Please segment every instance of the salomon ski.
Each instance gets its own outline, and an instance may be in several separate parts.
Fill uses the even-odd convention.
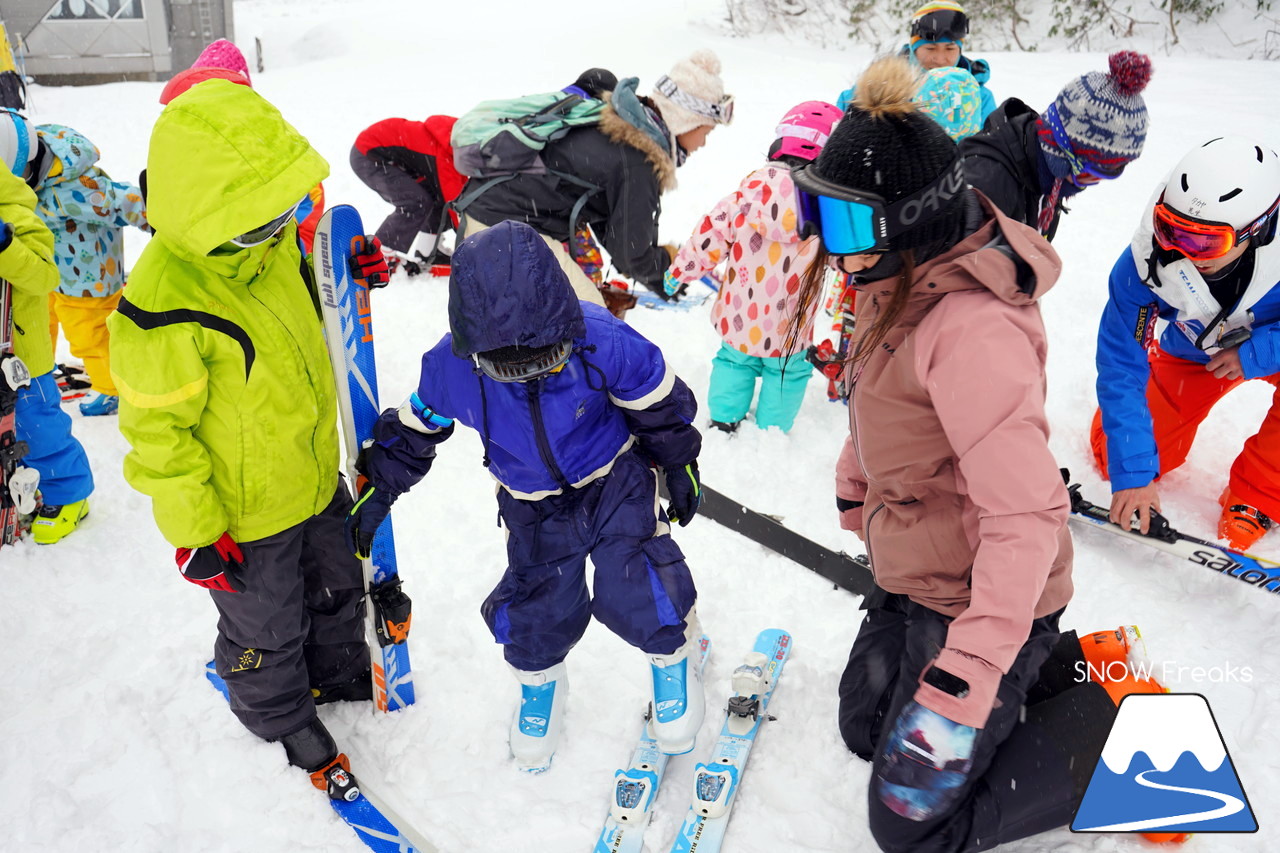
[[[1221,545],[1186,535],[1173,528],[1165,517],[1152,509],[1148,534],[1144,534],[1135,529],[1126,529],[1110,521],[1108,508],[1096,505],[1082,497],[1079,484],[1071,484],[1068,489],[1071,501],[1071,518],[1081,523],[1138,541],[1272,593],[1280,593],[1280,563],[1234,551]]]
[[[368,282],[352,278],[350,261],[354,242],[365,235],[358,211],[345,204],[327,210],[317,227],[312,261],[328,348],[335,376],[349,482],[359,491],[356,461],[364,441],[372,438],[373,427],[380,413]],[[411,616],[409,598],[400,588],[391,518],[378,527],[368,559],[363,560],[368,619],[367,637],[371,652],[375,703],[380,710],[394,711],[414,703],[414,691],[407,642]]]
[[[361,781],[359,785],[359,795],[350,801],[326,798],[334,810],[352,829],[368,848],[379,853],[437,853],[438,849],[427,841],[402,818],[371,792],[365,782]],[[206,678],[229,702],[229,694],[224,680],[216,673],[214,662],[210,661],[206,667]]]
[[[792,639],[789,633],[778,629],[769,629],[759,633],[753,650],[732,675],[732,691],[720,735],[707,762],[698,765],[695,771],[693,801],[671,849],[671,853],[714,853],[720,850],[751,750],[767,713],[768,706],[791,649]]]
[[[649,722],[654,711],[651,705],[647,710],[645,727],[627,768],[616,771],[610,810],[599,839],[595,847],[595,853],[642,853],[644,829],[652,816],[652,806],[658,794],[670,756],[660,751],[652,735]],[[699,669],[704,671],[710,650],[710,640],[704,633],[699,642]]]

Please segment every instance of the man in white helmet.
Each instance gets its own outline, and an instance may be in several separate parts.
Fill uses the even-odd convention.
[[[1275,240],[1280,192],[1280,159],[1270,146],[1242,137],[1217,137],[1192,150],[1181,160],[1152,198],[1131,244],[1116,262],[1110,277],[1110,297],[1100,324],[1097,352],[1099,410],[1092,426],[1092,446],[1099,469],[1112,481],[1111,521],[1126,525],[1136,511],[1142,532],[1149,530],[1150,510],[1160,508],[1156,479],[1184,463],[1198,428],[1218,399],[1248,379],[1260,379],[1280,387],[1280,241]],[[1228,484],[1218,500],[1223,506],[1218,535],[1238,551],[1250,549],[1280,518],[1280,393],[1256,434],[1247,440],[1231,468]]]

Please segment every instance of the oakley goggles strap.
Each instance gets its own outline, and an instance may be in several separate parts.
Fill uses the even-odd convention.
[[[711,119],[719,124],[727,125],[731,123],[733,115],[734,95],[726,95],[717,103],[693,95],[682,90],[670,77],[664,75],[655,83],[655,89],[676,104],[698,115]]]
[[[802,236],[821,235],[825,249],[831,254],[840,255],[887,251],[891,239],[935,218],[947,209],[954,198],[967,188],[961,158],[957,158],[927,186],[889,204],[877,194],[852,189],[831,182],[809,165],[793,171],[792,175],[797,191],[799,220],[798,227]]]

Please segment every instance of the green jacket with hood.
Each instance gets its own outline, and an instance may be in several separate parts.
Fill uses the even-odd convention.
[[[13,330],[13,350],[34,377],[51,371],[54,366],[52,342],[48,332],[49,324],[48,294],[59,286],[60,278],[53,257],[54,238],[49,229],[35,212],[36,196],[24,180],[0,166],[0,220],[9,224],[11,231],[11,241],[0,253],[0,278],[10,282],[12,290]]]
[[[241,543],[271,536],[312,517],[330,503],[339,478],[334,380],[292,220],[273,239],[248,249],[234,246],[229,239],[260,226],[287,210],[329,173],[327,163],[273,106],[247,87],[215,79],[196,86],[167,105],[153,129],[148,156],[148,215],[156,232],[136,266],[118,310],[110,319],[112,375],[120,391],[119,427],[132,447],[123,465],[131,486],[151,497],[159,531],[176,547],[200,547],[214,542],[225,530]]]

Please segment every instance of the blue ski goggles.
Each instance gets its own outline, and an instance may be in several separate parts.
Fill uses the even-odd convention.
[[[943,212],[953,198],[966,187],[961,160],[957,157],[953,164],[926,187],[892,203],[887,203],[882,196],[832,183],[819,174],[812,164],[791,170],[797,193],[797,231],[803,237],[820,235],[825,250],[831,255],[848,255],[887,252],[890,239],[909,230]]]

